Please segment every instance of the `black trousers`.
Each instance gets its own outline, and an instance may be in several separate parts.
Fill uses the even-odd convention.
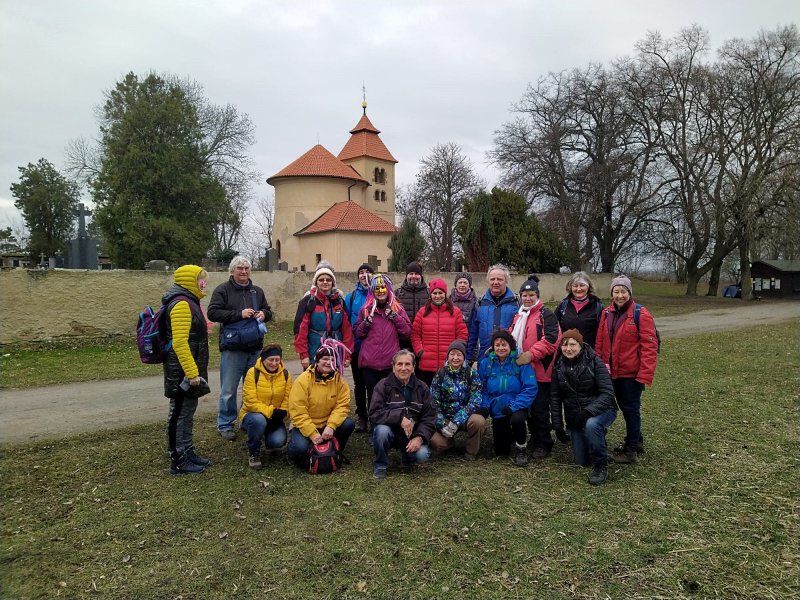
[[[533,449],[541,448],[547,451],[551,451],[554,443],[551,433],[550,408],[550,382],[539,382],[537,394],[536,398],[530,410],[530,416],[528,420],[528,424],[530,432],[530,442]]]
[[[506,456],[510,454],[511,446],[512,441],[520,445],[525,445],[527,438],[526,422],[528,414],[527,409],[515,411],[510,417],[492,418],[493,441],[495,453],[500,456]]]
[[[374,388],[380,380],[392,373],[392,369],[390,368],[382,370],[378,370],[369,368],[362,369],[366,389],[367,401],[367,407],[369,406]]]
[[[351,358],[351,367],[354,384],[354,397],[356,408],[356,414],[360,417],[367,418],[367,394],[364,377],[362,369],[358,365],[359,352],[354,352]]]

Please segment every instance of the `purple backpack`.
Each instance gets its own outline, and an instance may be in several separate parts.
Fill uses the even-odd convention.
[[[160,364],[164,362],[172,344],[172,340],[167,340],[165,336],[164,320],[169,307],[179,300],[188,301],[191,309],[191,303],[186,296],[175,296],[168,305],[163,305],[155,312],[149,305],[140,313],[136,329],[137,344],[140,356],[141,362],[147,364]]]

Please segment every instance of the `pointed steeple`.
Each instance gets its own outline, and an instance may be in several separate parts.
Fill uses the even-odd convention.
[[[371,122],[366,114],[366,102],[365,98],[362,102],[363,114],[359,121],[354,128],[350,130],[351,137],[340,152],[338,156],[339,160],[345,161],[351,159],[363,157],[369,157],[395,163],[399,162],[392,155],[379,137],[380,131]]]

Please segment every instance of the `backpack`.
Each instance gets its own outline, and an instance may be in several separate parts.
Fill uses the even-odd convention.
[[[169,308],[177,301],[181,300],[190,301],[186,296],[175,296],[169,304],[162,306],[154,312],[151,306],[146,306],[144,310],[140,312],[136,329],[137,344],[140,356],[141,362],[145,364],[160,364],[164,362],[168,353],[172,346],[172,340],[166,340],[164,320]]]
[[[334,437],[317,444],[311,444],[309,451],[309,472],[312,474],[327,474],[335,472],[339,470],[345,461],[345,458],[341,451],[338,440]]]
[[[634,306],[634,322],[638,331],[640,320],[640,316],[642,305],[637,303]],[[660,333],[657,327],[655,327],[655,319],[654,321],[654,326],[656,335],[657,343],[657,353],[660,353],[661,349],[661,338]],[[609,308],[604,309],[607,321],[607,324],[610,328],[609,313]]]
[[[260,376],[260,372],[256,367],[254,370],[254,382],[256,386],[257,386]],[[288,380],[289,375],[288,370],[284,368],[283,373],[285,382],[289,381]]]

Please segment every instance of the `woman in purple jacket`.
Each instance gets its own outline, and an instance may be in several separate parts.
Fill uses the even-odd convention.
[[[411,323],[404,308],[394,296],[391,279],[387,275],[378,273],[370,279],[369,291],[364,306],[359,312],[355,328],[355,337],[362,340],[359,355],[359,367],[363,372],[368,404],[371,400],[373,391],[377,383],[392,372],[392,357],[400,348],[400,338],[409,338],[411,331]]]

